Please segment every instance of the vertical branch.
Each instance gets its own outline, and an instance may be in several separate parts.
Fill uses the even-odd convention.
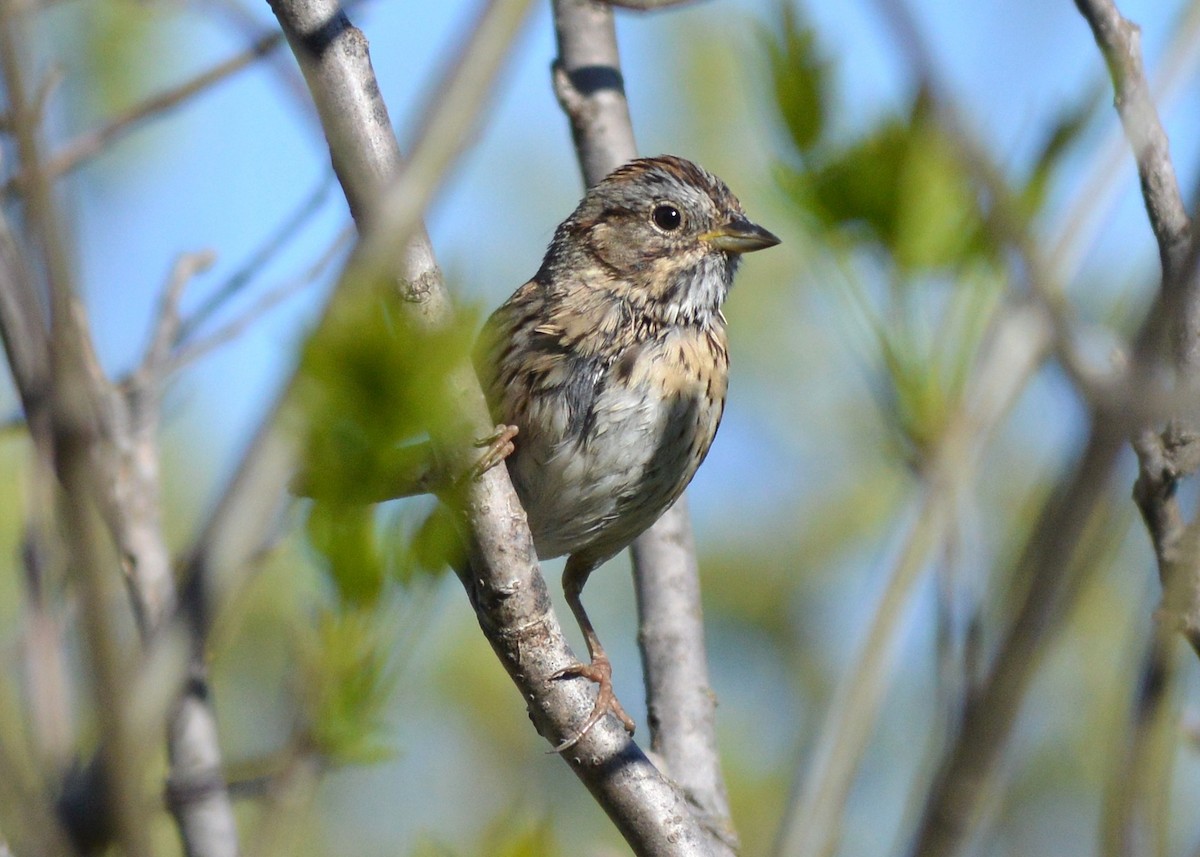
[[[89,460],[98,437],[101,415],[98,408],[105,392],[103,380],[88,377],[88,344],[75,312],[69,262],[62,240],[51,188],[43,172],[36,110],[26,101],[21,30],[21,11],[6,1],[0,9],[0,61],[19,162],[31,178],[25,198],[26,221],[48,284],[51,314],[46,365],[37,362],[42,334],[33,333],[32,298],[13,295],[6,302],[6,318],[22,322],[23,328],[3,333],[9,353],[22,354],[23,362],[14,363],[11,370],[32,369],[36,374],[13,378],[23,402],[33,404],[31,430],[37,432],[38,465],[55,476],[61,488],[57,503],[69,573],[84,595],[84,631],[96,680],[94,697],[109,774],[107,796],[116,818],[117,834],[129,855],[148,854],[138,783],[139,772],[131,758],[132,741],[120,712],[121,657],[103,597],[104,559],[113,555],[96,521],[96,484]],[[8,345],[11,334],[33,337],[27,345]]]
[[[1171,705],[1170,686],[1175,673],[1172,646],[1174,633],[1181,633],[1200,655],[1200,518],[1188,523],[1178,502],[1178,484],[1200,467],[1200,439],[1195,421],[1171,413],[1165,429],[1143,424],[1132,438],[1140,469],[1132,492],[1153,546],[1162,587],[1161,626],[1153,631],[1143,667],[1121,765],[1114,766],[1112,810],[1105,826],[1105,843],[1112,854],[1144,853],[1147,840],[1163,854],[1167,806],[1160,797],[1162,782],[1156,782],[1169,768],[1162,742],[1167,726],[1179,716]],[[1124,18],[1112,0],[1076,0],[1077,8],[1087,22],[1108,69],[1114,92],[1114,102],[1136,163],[1145,209],[1159,249],[1162,277],[1158,305],[1138,344],[1136,369],[1148,377],[1158,366],[1171,365],[1181,386],[1188,390],[1200,368],[1200,283],[1197,278],[1200,249],[1183,202],[1164,131],[1144,74],[1138,25]]]
[[[1172,703],[1174,680],[1179,658],[1177,640],[1171,629],[1160,626],[1151,634],[1138,667],[1137,683],[1128,724],[1120,727],[1129,731],[1127,743],[1115,749],[1101,823],[1101,854],[1105,857],[1132,857],[1136,855],[1168,855],[1169,851],[1169,819],[1170,789],[1166,788],[1177,738],[1178,716]]]
[[[704,825],[730,850],[736,852],[739,842],[732,818],[718,750],[716,728],[716,696],[709,684],[703,623],[699,571],[685,494],[631,547],[640,624],[639,636],[653,749],[664,760],[668,773],[692,800]]]
[[[668,772],[695,805],[705,826],[720,840],[722,848],[738,848],[717,748],[715,724],[715,697],[709,685],[698,568],[685,495],[668,510],[653,527],[636,540],[631,549],[640,623],[639,642],[642,654],[653,749],[662,756]],[[624,88],[612,10],[596,0],[555,0],[553,7],[559,54],[553,69],[554,90],[568,118],[585,183],[592,186],[618,166],[638,155]]]
[[[58,808],[73,835],[97,820],[71,815],[80,806],[86,814],[111,814],[115,833],[129,854],[149,853],[144,788],[145,742],[133,733],[127,689],[130,656],[119,643],[105,595],[109,571],[123,566],[141,634],[146,638],[176,608],[172,569],[161,526],[158,433],[159,374],[138,380],[127,396],[112,385],[99,368],[82,308],[74,294],[68,254],[61,238],[52,187],[39,151],[38,118],[26,105],[16,29],[20,13],[8,4],[0,11],[0,49],[13,129],[17,140],[29,228],[42,255],[50,299],[50,332],[46,339],[29,285],[8,277],[1,321],[14,379],[24,404],[41,467],[53,472],[61,489],[58,507],[63,526],[68,567],[85,600],[84,627],[95,678],[95,703],[102,734],[99,756],[67,784]],[[208,848],[213,830],[233,831],[232,810],[222,787],[207,791],[202,807],[193,801],[172,806],[189,855],[225,857],[236,853],[236,840],[224,835],[224,848]],[[191,735],[183,742],[174,723],[167,733],[174,778],[187,770],[183,762],[201,753],[218,771],[220,759],[215,730],[209,730],[200,744]],[[8,251],[14,246],[5,232],[3,243]]]
[[[594,185],[622,163],[637,157],[637,149],[627,102],[616,39],[613,12],[607,5],[596,0],[555,0],[553,6],[558,55],[553,67],[553,83],[556,94],[568,118],[585,185]]]

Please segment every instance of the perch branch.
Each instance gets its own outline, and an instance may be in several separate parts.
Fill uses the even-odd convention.
[[[328,139],[335,168],[362,235],[341,284],[395,281],[405,308],[419,325],[444,325],[451,310],[427,239],[419,225],[420,213],[471,126],[527,3],[495,2],[486,11],[424,124],[408,168],[404,168],[371,67],[365,40],[333,0],[277,0],[272,5],[310,87]],[[494,468],[470,486],[463,513],[471,529],[474,576],[464,581],[484,630],[523,695],[541,732],[555,744],[591,709],[591,697],[579,682],[549,681],[556,670],[574,661],[550,607],[524,518],[504,468]],[[639,854],[704,854],[703,837],[686,810],[684,799],[659,774],[618,726],[603,723],[585,736],[567,759]],[[207,622],[207,589],[220,587],[261,539],[261,522],[270,518],[295,463],[293,444],[272,421],[262,431],[213,514],[188,564],[189,608],[199,623]],[[470,455],[470,438],[490,427],[477,381],[465,362],[454,376],[453,396],[465,417],[461,436],[434,439],[451,460]]]

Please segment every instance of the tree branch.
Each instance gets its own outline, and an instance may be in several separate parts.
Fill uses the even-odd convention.
[[[825,716],[804,780],[780,834],[779,854],[829,857],[837,852],[844,823],[845,806],[860,763],[875,729],[896,652],[898,632],[912,593],[931,552],[943,541],[964,487],[973,483],[977,462],[992,432],[1003,420],[1049,352],[1053,333],[1045,315],[1033,306],[1020,304],[1005,308],[994,318],[963,398],[929,456],[921,475],[921,501],[910,532],[898,554],[851,671],[840,681]]]
[[[714,853],[735,852],[738,846],[718,752],[715,724],[715,697],[709,685],[698,566],[685,495],[633,544],[632,552],[639,613],[639,632],[653,749],[662,757],[669,775],[679,784],[698,811],[702,823],[713,836]],[[638,155],[624,89],[612,10],[589,0],[555,0],[553,7],[559,54],[553,69],[553,86],[570,124],[585,184],[594,185],[612,170]]]
[[[966,705],[961,726],[929,792],[910,852],[915,857],[945,857],[960,853],[979,824],[986,796],[994,785],[997,763],[1006,745],[1046,640],[1057,628],[1084,575],[1075,554],[1103,504],[1125,435],[1106,421],[1093,417],[1088,444],[1067,478],[1060,483],[1040,517],[1016,565],[1012,578],[1031,582],[1011,626],[1005,632],[990,669]]]
[[[45,373],[21,374],[32,365],[31,359],[10,363],[43,468],[57,476],[68,566],[85,599],[84,626],[95,682],[95,703],[101,728],[101,751],[88,769],[98,776],[77,778],[77,785],[92,790],[90,806],[112,814],[113,830],[130,855],[149,854],[142,784],[147,758],[141,736],[134,736],[130,699],[121,693],[128,676],[128,654],[122,650],[105,601],[105,576],[121,562],[143,639],[174,611],[176,596],[170,558],[162,532],[157,434],[160,379],[151,373],[125,395],[111,384],[99,367],[81,305],[75,296],[68,257],[61,238],[52,187],[40,154],[36,120],[25,106],[15,30],[18,13],[8,3],[0,12],[0,49],[12,123],[17,138],[30,228],[43,257],[50,299],[49,362]],[[205,847],[219,827],[232,832],[232,812],[223,789],[215,788],[203,802],[174,807],[176,820],[190,856],[225,857],[237,850]],[[187,762],[202,755],[219,771],[219,749],[214,731],[199,741],[183,736],[175,720],[168,731],[168,750],[173,762],[172,777],[188,774]],[[26,324],[24,330],[4,330],[6,344],[16,334],[42,338],[29,332],[29,319],[6,314]],[[59,805],[63,821],[70,825],[73,820],[64,810],[71,805],[70,782]],[[116,558],[98,522],[102,519],[116,548]],[[206,700],[198,705],[211,722]],[[19,302],[28,316],[30,299]]]
[[[716,730],[717,698],[709,683],[699,575],[686,494],[631,546],[639,617],[639,647],[641,651],[653,751],[663,760],[668,775],[683,789],[705,828],[716,838],[714,853],[736,853],[739,845],[721,765]]]
[[[1076,6],[1090,26],[1107,65],[1114,87],[1115,105],[1134,153],[1144,200],[1151,227],[1158,243],[1165,283],[1180,287],[1183,265],[1189,252],[1191,233],[1190,220],[1185,210],[1169,151],[1169,142],[1158,116],[1142,66],[1139,28],[1123,17],[1112,0],[1076,0]]]
[[[1171,769],[1178,739],[1178,714],[1172,691],[1178,660],[1177,638],[1170,628],[1160,626],[1153,628],[1137,669],[1136,691],[1126,727],[1128,741],[1124,747],[1116,747],[1107,786],[1101,824],[1101,854],[1105,857],[1169,853],[1170,790],[1163,785],[1171,781]]]
[[[419,225],[419,215],[471,126],[528,0],[493,3],[481,19],[435,103],[407,167],[402,170],[398,149],[370,64],[366,42],[333,0],[275,0],[272,6],[308,81],[329,141],[334,166],[362,234],[333,299],[338,300],[347,287],[386,279],[396,283],[405,310],[419,327],[445,324],[451,310],[427,239]],[[494,468],[470,486],[462,513],[472,532],[472,575],[464,580],[484,631],[528,703],[538,730],[556,744],[591,710],[592,698],[582,682],[551,681],[557,670],[575,661],[552,613],[525,520],[504,468]],[[602,723],[588,732],[566,759],[639,854],[704,854],[703,839],[681,796],[668,785],[618,726]],[[270,520],[295,463],[294,447],[272,418],[260,433],[207,524],[188,562],[186,608],[201,627],[207,626],[211,590],[221,590],[261,538],[262,521]],[[466,360],[453,375],[451,395],[464,419],[452,437],[433,437],[447,459],[460,463],[473,455],[470,439],[491,428],[478,384]]]
[[[271,310],[305,288],[314,285],[350,242],[351,230],[345,230],[339,234],[319,258],[302,273],[276,286],[262,295],[242,312],[205,336],[193,340],[176,348],[171,356],[167,372],[172,373],[203,357],[215,349],[235,339],[250,328]],[[186,340],[187,325],[185,321],[180,330],[180,340]]]
[[[1084,570],[1073,559],[1086,543],[1090,523],[1098,517],[1124,439],[1133,427],[1131,414],[1141,414],[1147,401],[1144,366],[1137,365],[1122,375],[1118,406],[1106,399],[1091,401],[1088,437],[1082,454],[1043,509],[1015,567],[1014,578],[1031,582],[982,682],[968,700],[960,728],[931,786],[910,853],[924,857],[944,857],[962,852],[981,820],[985,798],[994,784],[998,763],[1014,726],[1023,696],[1036,669],[1038,653],[1059,626],[1081,583]],[[1041,295],[1049,269],[1031,240],[1003,182],[997,179],[976,146],[941,105],[927,49],[903,2],[879,4],[895,28],[897,37],[912,57],[924,87],[933,94],[944,121],[960,142],[965,165],[990,195],[989,225],[1024,258],[1037,294]],[[1155,205],[1165,238],[1160,247],[1165,265],[1181,265],[1178,247],[1180,222],[1173,204],[1160,199]],[[1164,305],[1162,297],[1137,338],[1140,347],[1158,326]],[[1163,182],[1161,172],[1145,181],[1142,186],[1167,194],[1174,181]],[[1052,299],[1045,302],[1061,331],[1062,322]]]
[[[590,0],[556,0],[553,4],[555,27],[559,54],[553,66],[553,86],[559,101],[570,122],[574,143],[586,185],[594,185],[615,168],[638,155],[626,98],[617,45],[612,11],[601,3]]]
[[[239,268],[235,271],[202,302],[181,324],[173,345],[185,342],[216,313],[250,284],[271,259],[276,257],[283,248],[301,232],[301,227],[322,208],[334,187],[334,177],[332,172],[324,171],[320,181],[313,189],[275,229]],[[340,247],[342,242],[339,238],[335,245]]]
[[[179,85],[153,96],[115,116],[104,125],[77,138],[47,160],[42,168],[48,181],[71,173],[107,149],[110,143],[135,129],[148,120],[158,117],[250,65],[276,48],[282,41],[281,33],[273,32],[260,37],[244,51]],[[4,195],[23,190],[28,181],[27,171],[22,171],[11,178],[2,189]]]
[[[690,2],[694,2],[694,0],[602,0],[612,6],[639,11],[645,11],[663,9],[674,6],[683,5]]]
[[[1200,468],[1200,437],[1193,419],[1174,414],[1161,432],[1148,423],[1135,433],[1132,442],[1140,466],[1133,493],[1154,549],[1163,592],[1158,617],[1163,627],[1154,629],[1136,699],[1129,744],[1124,750],[1122,766],[1114,769],[1114,790],[1105,839],[1111,853],[1132,853],[1138,840],[1154,839],[1162,852],[1168,812],[1153,784],[1165,766],[1162,743],[1176,715],[1167,703],[1173,670],[1171,632],[1180,632],[1200,655],[1200,518],[1187,523],[1179,504],[1177,489],[1180,481]],[[1123,17],[1112,0],[1076,0],[1077,7],[1091,28],[1112,80],[1116,108],[1134,155],[1147,214],[1159,248],[1163,276],[1158,306],[1137,344],[1138,371],[1148,377],[1168,359],[1177,373],[1179,403],[1192,400],[1184,391],[1193,382],[1200,367],[1200,283],[1197,279],[1200,248],[1182,200],[1168,144],[1142,68],[1139,27]]]
[[[1199,247],[1195,242],[1169,153],[1169,144],[1146,84],[1140,52],[1140,32],[1135,24],[1123,18],[1112,0],[1077,0],[1076,5],[1089,24],[1106,62],[1114,88],[1116,107],[1135,157],[1145,206],[1159,249],[1162,266],[1161,304],[1138,344],[1139,371],[1150,373],[1162,360],[1163,344],[1170,343],[1172,364],[1186,385],[1200,368],[1200,282],[1196,282]],[[1194,473],[1200,464],[1200,438],[1195,427],[1174,417],[1161,432],[1147,425],[1135,434],[1132,442],[1139,459],[1139,473],[1133,492],[1154,548],[1164,593],[1164,614],[1200,654],[1200,570],[1193,557],[1180,550],[1180,544],[1190,528],[1180,510],[1176,490],[1180,480]]]

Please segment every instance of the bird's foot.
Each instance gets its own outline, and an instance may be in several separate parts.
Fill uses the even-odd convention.
[[[502,424],[496,426],[493,432],[475,441],[475,447],[484,449],[484,453],[471,469],[470,476],[473,480],[478,480],[483,474],[503,461],[516,450],[513,440],[518,433],[518,427],[514,425],[506,425]]]
[[[606,656],[598,655],[593,658],[590,664],[577,663],[560,670],[550,677],[555,680],[579,677],[585,678],[597,684],[599,689],[593,709],[578,731],[554,748],[552,752],[561,753],[571,748],[606,714],[612,713],[624,726],[627,732],[631,735],[635,732],[635,722],[624,710],[614,694],[611,679],[611,664]]]

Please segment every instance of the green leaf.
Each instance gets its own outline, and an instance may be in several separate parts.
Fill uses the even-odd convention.
[[[1030,218],[1041,209],[1045,201],[1047,190],[1065,155],[1080,138],[1104,102],[1103,95],[1107,87],[1096,85],[1078,103],[1066,109],[1056,118],[1040,148],[1025,187],[1021,194],[1022,208]]]
[[[932,271],[964,267],[981,247],[982,222],[972,183],[964,171],[959,155],[955,153],[943,130],[927,114],[922,102],[918,101],[911,119],[908,150],[898,179],[896,229],[892,251],[902,271]]]
[[[771,30],[761,29],[760,36],[768,54],[776,102],[792,140],[801,153],[807,153],[819,143],[825,126],[826,112],[826,91],[829,63],[818,53],[815,31],[803,20],[794,6],[784,0],[779,7],[779,25]]]
[[[381,637],[376,612],[367,610],[323,611],[312,628],[303,630],[298,651],[302,680],[301,699],[306,735],[316,751],[332,764],[367,764],[386,760],[394,754],[386,738],[390,730],[384,716],[395,685],[395,673],[387,668],[388,646]]]
[[[306,525],[306,531],[312,545],[326,561],[326,570],[343,602],[349,605],[375,605],[381,593],[385,577],[383,560],[376,535],[373,506],[342,506],[319,502],[313,504]]]
[[[467,361],[475,327],[473,314],[458,313],[453,325],[433,331],[408,323],[406,313],[396,311],[391,291],[356,289],[343,299],[332,316],[306,345],[302,356],[300,397],[306,418],[304,490],[312,496],[346,504],[406,493],[400,485],[389,495],[387,479],[410,471],[412,460],[424,453],[419,445],[428,432],[443,428],[454,416],[447,399],[450,372]]]
[[[795,177],[804,186],[808,203],[820,222],[830,228],[861,233],[862,237],[890,247],[894,242],[898,204],[897,197],[903,165],[908,152],[908,128],[900,121],[892,118],[858,143],[839,152],[817,168]]]
[[[981,216],[973,185],[964,170],[951,142],[930,114],[924,98],[917,97],[908,116],[888,119],[857,143],[827,157],[825,162],[805,173],[797,173],[793,181],[794,197],[827,227],[847,234],[860,242],[880,245],[903,274],[952,270],[993,255],[984,238]]]

